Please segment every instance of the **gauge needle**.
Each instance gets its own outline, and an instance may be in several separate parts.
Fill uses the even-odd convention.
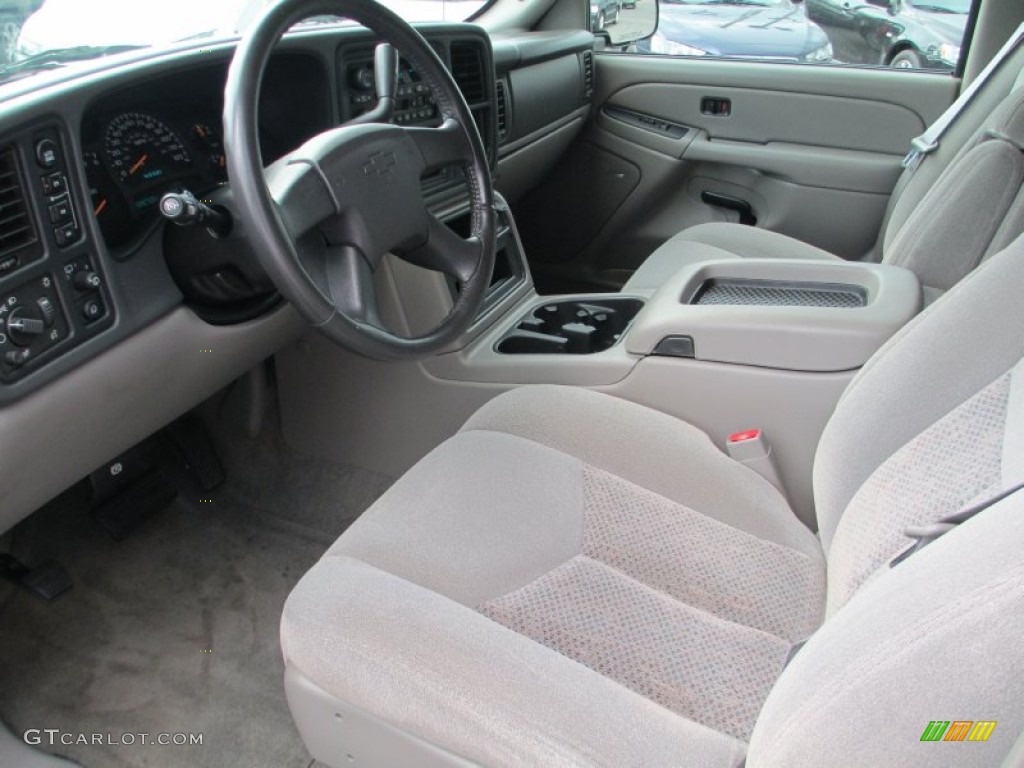
[[[148,159],[148,154],[144,154],[129,168],[129,174],[134,174],[137,170],[143,166]]]
[[[94,215],[98,216],[105,208],[107,205],[107,199],[103,198],[99,203],[94,210]]]

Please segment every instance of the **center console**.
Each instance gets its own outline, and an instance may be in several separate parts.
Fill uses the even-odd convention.
[[[677,273],[652,295],[626,337],[627,351],[641,356],[659,355],[795,371],[841,371],[859,368],[888,338],[920,309],[921,295],[917,276],[902,268],[879,264],[773,259],[732,259],[696,264]]]
[[[533,288],[511,212],[500,205],[499,267],[486,306],[471,329],[445,353],[417,362],[382,365],[336,349],[315,334],[282,353],[277,366],[287,438],[301,451],[343,460],[358,455],[360,465],[396,475],[458,428],[475,409],[500,392],[523,384],[562,384],[592,388],[672,414],[700,428],[720,447],[732,433],[761,430],[778,473],[777,482],[797,514],[814,527],[811,470],[816,444],[840,396],[856,373],[884,342],[921,309],[921,290],[914,273],[888,265],[797,259],[744,259],[702,262],[683,267],[656,289],[624,293],[539,296]],[[457,288],[396,259],[382,293],[394,297],[391,319],[397,332],[422,333],[435,325],[450,310]]]

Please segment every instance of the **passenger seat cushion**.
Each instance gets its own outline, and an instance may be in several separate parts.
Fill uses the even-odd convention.
[[[741,763],[744,743],[684,718],[559,653],[506,628],[446,596],[349,557],[328,554],[304,576],[286,602],[280,629],[286,663],[326,692],[428,742],[484,766],[684,766],[688,768],[723,768]]]
[[[462,432],[491,431],[515,435],[555,449],[737,529],[818,559],[822,548],[814,534],[799,522],[778,490],[764,478],[723,454],[703,431],[679,419],[639,404],[581,388],[553,385],[538,385],[516,388],[489,401],[466,422]]]
[[[623,292],[651,292],[659,288],[683,267],[705,261],[735,258],[767,258],[786,259],[839,260],[838,256],[788,236],[764,229],[732,223],[711,222],[687,228],[667,241],[652,253],[637,270],[623,288]]]
[[[486,602],[478,608],[485,615],[566,655],[687,718],[746,740],[764,698],[780,672],[789,648],[815,630],[821,622],[825,575],[821,560],[747,534],[599,470],[584,467],[583,553],[520,589]]]
[[[356,558],[471,607],[529,582],[579,553],[582,546],[582,464],[578,459],[508,434],[475,432],[442,444],[415,466],[347,530],[325,555]]]
[[[702,432],[666,415],[613,397],[571,388],[547,386],[508,392],[477,413],[465,430],[445,442],[407,473],[354,524],[296,586],[285,607],[281,640],[287,663],[324,690],[434,744],[485,764],[734,765],[792,645],[818,628],[824,614],[825,562],[815,537],[796,519],[774,487],[715,448]],[[520,420],[524,402],[541,409]]]

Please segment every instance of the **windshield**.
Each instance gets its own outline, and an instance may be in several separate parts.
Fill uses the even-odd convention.
[[[0,81],[69,63],[139,48],[157,47],[185,40],[228,36],[245,31],[273,0],[68,0],[0,0]],[[466,20],[484,6],[487,0],[381,0],[384,4],[409,22]],[[352,23],[335,17],[321,16],[305,20],[299,26]]]

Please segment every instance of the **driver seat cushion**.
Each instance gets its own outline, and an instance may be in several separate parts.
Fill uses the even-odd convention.
[[[281,637],[287,662],[332,695],[482,764],[596,763],[641,765],[677,761],[680,742],[717,765],[735,764],[792,645],[810,635],[823,621],[825,601],[824,557],[817,539],[797,520],[773,486],[720,452],[702,432],[676,419],[632,403],[574,388],[545,386],[520,389],[492,400],[457,434],[412,469],[347,531],[298,585],[285,606]],[[374,580],[378,599],[368,603],[355,584]],[[541,411],[561,416],[531,419],[522,423],[515,414]],[[626,715],[642,718],[631,732],[620,724]],[[656,459],[645,464],[640,448],[653,446]],[[489,739],[478,738],[484,720]]]

